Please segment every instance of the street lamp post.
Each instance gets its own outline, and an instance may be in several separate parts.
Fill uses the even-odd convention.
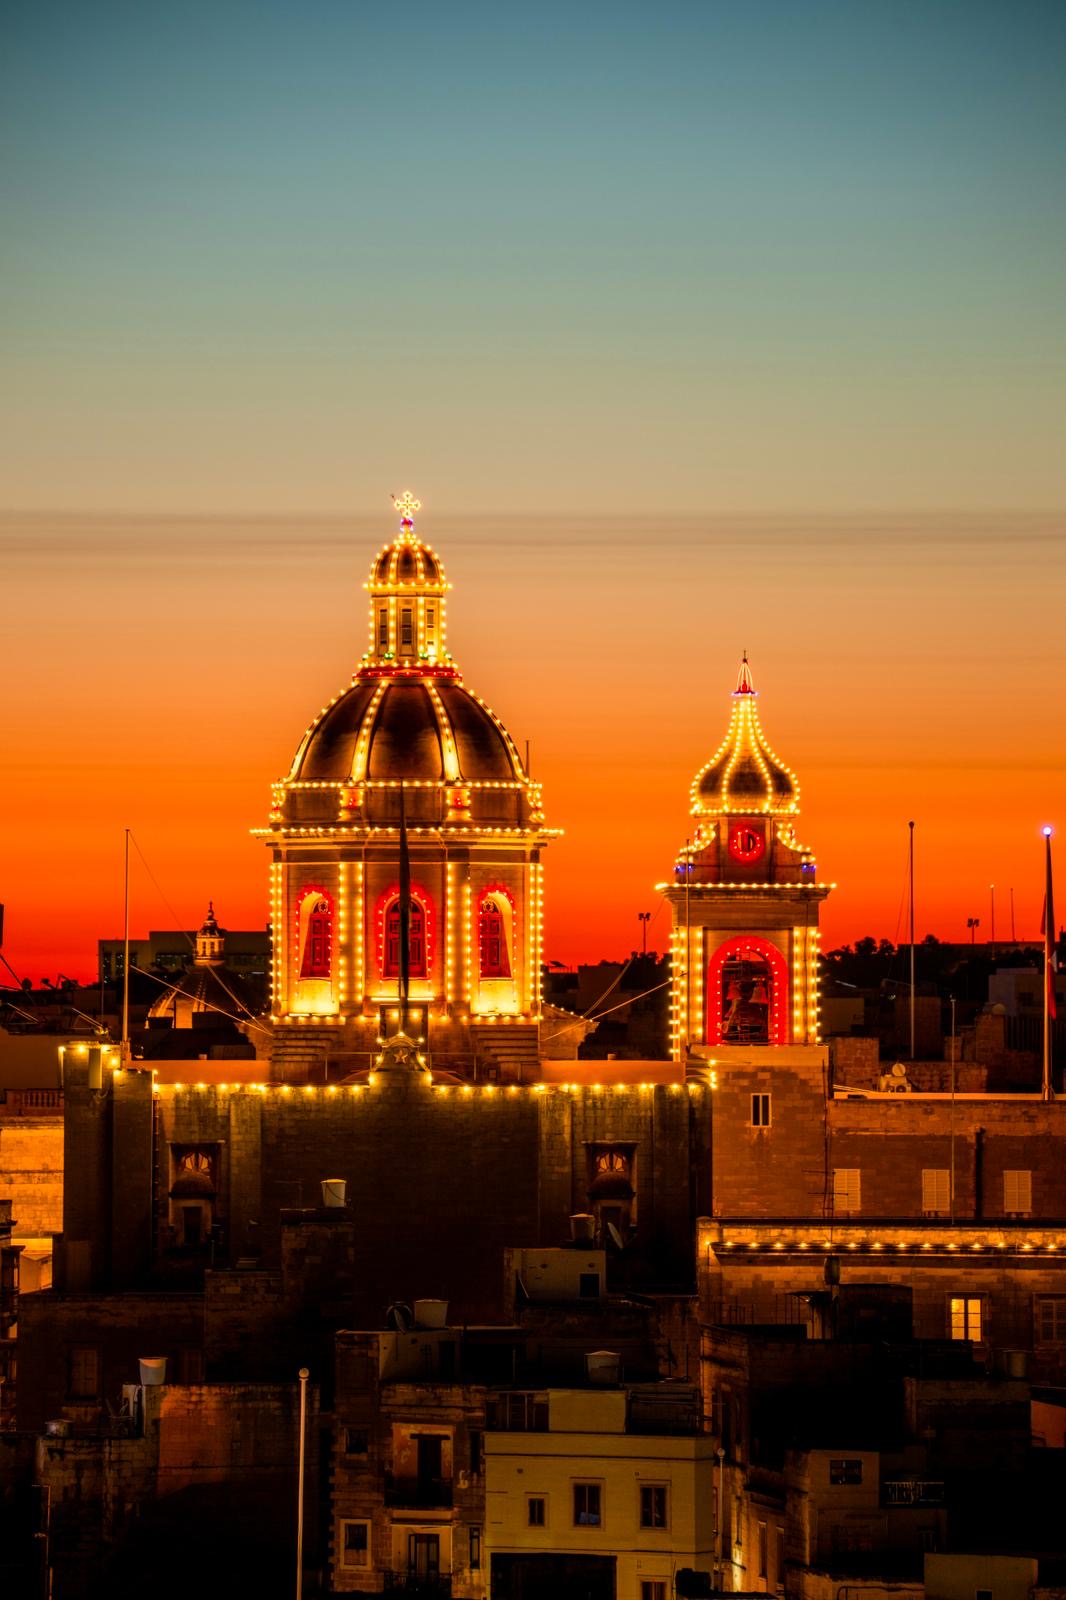
[[[642,929],[642,957],[646,957],[647,953],[647,932],[648,924],[652,916],[652,912],[639,912],[637,913]]]
[[[971,933],[971,946],[975,943],[976,930],[980,925],[980,918],[971,917],[967,919],[967,927]]]
[[[296,1600],[302,1600],[303,1586],[304,1483],[305,1471],[306,1421],[307,1387],[309,1376],[309,1369],[302,1367],[298,1374],[300,1385],[298,1468],[297,1511],[296,1588]]]

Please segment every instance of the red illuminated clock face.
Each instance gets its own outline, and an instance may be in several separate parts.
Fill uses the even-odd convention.
[[[748,864],[758,861],[765,851],[765,840],[763,832],[749,823],[740,822],[729,825],[728,848],[730,856],[739,863]]]

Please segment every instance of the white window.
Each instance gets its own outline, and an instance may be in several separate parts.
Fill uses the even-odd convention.
[[[950,1213],[950,1169],[922,1169],[922,1210],[925,1215],[938,1215]]]
[[[949,1300],[949,1335],[952,1340],[969,1340],[979,1343],[982,1339],[984,1318],[982,1296],[952,1296]]]
[[[751,1098],[751,1125],[755,1127],[769,1127],[771,1123],[771,1095],[767,1093],[752,1093]]]
[[[835,1214],[858,1213],[861,1208],[861,1170],[852,1168],[834,1168],[833,1203]]]
[[[664,1529],[668,1527],[668,1491],[666,1485],[656,1484],[645,1484],[640,1486],[640,1526],[644,1529]]]
[[[370,1523],[366,1521],[341,1521],[341,1566],[347,1568],[367,1568],[370,1564]]]
[[[527,1526],[532,1527],[545,1527],[547,1523],[547,1504],[546,1497],[542,1495],[528,1495],[527,1500]]]
[[[602,1485],[597,1482],[575,1482],[573,1486],[574,1510],[573,1520],[575,1526],[602,1527]]]
[[[667,1600],[666,1587],[666,1580],[660,1579],[642,1579],[641,1584],[641,1600]]]
[[[1004,1202],[1004,1212],[1008,1215],[1029,1215],[1032,1210],[1032,1175],[1030,1170],[1007,1170],[1003,1174]]]

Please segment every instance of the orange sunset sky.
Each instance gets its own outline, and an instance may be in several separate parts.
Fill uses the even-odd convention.
[[[121,932],[123,829],[135,838],[132,931],[199,924],[209,897],[230,929],[264,926],[267,852],[251,839],[311,717],[348,679],[366,643],[364,580],[374,551],[396,531],[388,495],[408,487],[424,502],[417,531],[440,551],[452,585],[448,642],[467,680],[530,749],[551,824],[566,830],[547,852],[547,956],[565,962],[619,956],[639,945],[638,911],[654,910],[648,943],[665,949],[667,915],[656,894],[689,830],[688,785],[722,738],[741,651],[750,652],[765,733],[801,782],[800,835],[836,888],[823,917],[828,946],[866,934],[903,939],[908,820],[916,821],[918,934],[965,941],[970,917],[1002,937],[1039,935],[1045,822],[1066,830],[1064,708],[1066,285],[1066,9],[1056,0],[658,0],[519,5],[321,0],[303,7],[195,0],[176,7],[61,1],[10,8],[0,60],[0,322],[6,381],[0,394],[0,900],[7,904],[3,953],[21,977],[93,976],[96,938]]]
[[[801,780],[801,838],[817,850],[820,875],[839,884],[824,915],[829,945],[866,933],[905,939],[906,821],[917,821],[918,934],[965,940],[968,915],[989,929],[991,882],[997,885],[997,934],[1008,937],[1011,886],[1019,937],[1038,935],[1042,892],[1041,824],[1062,809],[1061,700],[1056,694],[1064,572],[1052,555],[1062,524],[1050,516],[604,516],[434,514],[427,503],[417,528],[442,553],[453,588],[448,640],[467,681],[503,718],[544,784],[549,824],[566,830],[548,852],[547,955],[566,962],[620,955],[638,944],[637,910],[655,910],[648,944],[663,949],[668,916],[652,886],[666,877],[688,828],[688,783],[723,735],[741,649],[750,653],[767,735]],[[285,773],[307,722],[347,680],[366,643],[365,569],[396,521],[389,506],[376,515],[310,517],[7,517],[7,764],[2,796],[8,958],[21,976],[91,975],[96,937],[121,932],[123,828],[129,824],[159,887],[133,852],[133,932],[180,923],[196,925],[210,896],[228,927],[262,927],[266,912],[266,852],[247,832],[266,821],[270,780]]]

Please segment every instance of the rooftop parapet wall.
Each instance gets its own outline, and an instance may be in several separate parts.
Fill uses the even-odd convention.
[[[0,1121],[0,1200],[10,1201],[17,1234],[21,1236],[47,1234],[61,1231],[63,1198],[63,1123],[58,1116],[24,1116],[12,1121]]]
[[[320,1204],[322,1179],[344,1179],[355,1230],[355,1318],[373,1322],[388,1301],[426,1294],[450,1299],[464,1321],[497,1317],[501,1312],[500,1262],[505,1247],[562,1244],[569,1236],[568,1216],[589,1210],[596,1149],[617,1146],[624,1151],[635,1195],[628,1260],[645,1282],[677,1287],[691,1283],[694,1216],[709,1203],[710,1090],[702,1083],[497,1086],[394,1084],[385,1078],[371,1086],[157,1085],[157,1183],[165,1195],[182,1152],[202,1152],[216,1174],[215,1219],[226,1233],[230,1261],[249,1254],[270,1268],[280,1263],[281,1212]]]

